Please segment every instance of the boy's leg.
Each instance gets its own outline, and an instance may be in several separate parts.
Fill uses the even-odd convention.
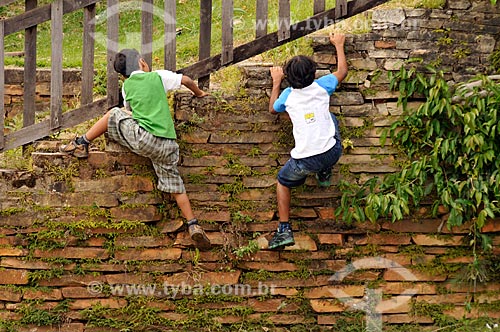
[[[176,201],[177,204],[181,210],[181,212],[186,219],[188,227],[188,231],[192,240],[194,241],[196,246],[202,250],[209,249],[211,245],[210,241],[202,228],[198,224],[198,222],[193,213],[191,207],[189,199],[186,193],[172,193],[172,195]]]
[[[285,186],[278,182],[277,185],[277,199],[279,218],[280,222],[289,222],[289,215],[291,196],[291,189]]]
[[[61,145],[59,149],[60,152],[70,154],[76,157],[81,158],[86,158],[88,155],[88,146],[90,142],[107,131],[108,126],[108,122],[110,114],[110,111],[109,111],[101,118],[82,136],[76,138],[67,144],[65,145]]]
[[[192,211],[189,199],[186,193],[171,193],[174,198],[183,215],[188,221],[194,219],[195,217],[193,212]]]
[[[289,215],[291,195],[291,189],[278,181],[277,186],[277,199],[278,203],[279,223],[278,229],[273,236],[273,237],[269,242],[269,249],[276,249],[281,248],[285,246],[290,246],[295,244],[292,231],[291,226],[289,222]]]
[[[110,111],[109,111],[101,118],[89,129],[85,135],[86,139],[89,141],[91,141],[103,134],[107,131],[108,127],[108,122],[110,115]]]

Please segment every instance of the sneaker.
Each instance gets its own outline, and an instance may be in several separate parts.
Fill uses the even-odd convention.
[[[332,176],[331,172],[327,173],[316,173],[316,177],[318,184],[318,186],[323,187],[329,187],[331,184],[331,176]]]
[[[196,247],[203,250],[208,249],[210,248],[211,244],[209,239],[203,229],[197,224],[193,224],[188,227],[188,231],[190,236]]]
[[[293,246],[295,243],[292,230],[288,230],[281,232],[277,231],[271,240],[268,245],[269,249],[280,249],[286,246]]]
[[[87,158],[88,156],[88,144],[78,144],[76,143],[76,139],[74,139],[67,144],[65,145],[61,145],[58,150],[62,153],[69,154],[67,155],[72,155],[78,158]]]

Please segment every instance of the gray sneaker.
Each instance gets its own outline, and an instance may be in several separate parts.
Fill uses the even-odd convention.
[[[293,234],[292,230],[286,230],[282,232],[278,231],[277,230],[273,237],[269,242],[268,248],[271,249],[281,249],[285,247],[286,246],[293,246],[295,243]]]
[[[188,231],[191,238],[197,248],[201,250],[208,250],[211,246],[210,240],[209,239],[203,229],[197,224],[193,224],[188,227]]]
[[[76,139],[74,139],[67,144],[65,145],[61,145],[58,150],[62,153],[69,154],[67,155],[72,155],[78,158],[87,158],[88,156],[88,144],[78,144],[76,143]]]

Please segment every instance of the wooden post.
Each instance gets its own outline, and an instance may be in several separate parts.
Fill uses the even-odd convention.
[[[233,0],[222,0],[222,43],[221,64],[222,66],[233,61],[233,14],[234,4]]]
[[[93,102],[93,86],[94,68],[95,42],[93,36],[95,32],[95,20],[96,8],[95,3],[89,6],[84,8],[84,21],[83,42],[82,65],[82,82],[81,105],[87,104]]]
[[[164,68],[168,70],[175,71],[176,69],[176,0],[165,0],[165,4],[164,21],[165,25],[164,58]]]
[[[113,64],[115,55],[118,51],[119,21],[119,14],[118,8],[119,4],[118,0],[107,0],[107,61],[107,92],[108,108],[116,107],[119,103],[119,95],[120,91],[119,88],[118,73],[114,70],[114,66]]]
[[[346,16],[348,11],[347,10],[347,0],[336,0],[336,6],[335,8],[336,12],[336,16],[337,18]]]
[[[142,17],[141,21],[142,25],[141,32],[142,32],[141,53],[142,56],[151,69],[152,67],[152,61],[153,39],[153,10],[154,12],[153,0],[143,0],[142,5]]]
[[[322,12],[325,11],[326,7],[325,0],[314,0],[314,14],[317,14]]]
[[[268,30],[268,0],[257,0],[256,7],[256,32],[255,37],[256,39],[266,35]]]
[[[4,147],[4,130],[5,116],[4,93],[5,71],[4,73],[5,68],[4,63],[4,51],[5,53],[4,44],[4,21],[0,19],[0,152]]]
[[[36,53],[37,25],[25,29],[25,45],[24,50],[25,54],[24,67],[24,80],[23,103],[23,127],[26,127],[35,123],[35,115],[36,111],[35,107],[36,87]],[[26,12],[37,7],[37,0],[25,0],[25,10]]]
[[[290,8],[290,0],[279,0],[279,11],[278,34],[278,41],[280,42],[286,40],[290,38],[290,27],[291,23]]]
[[[211,30],[212,8],[212,0],[201,0],[200,7],[200,23],[199,46],[199,60],[203,60],[210,57],[211,45]],[[210,77],[209,75],[200,77],[198,79],[198,86],[202,89],[208,89],[210,82]]]
[[[55,130],[61,126],[62,108],[63,70],[62,56],[63,48],[63,0],[55,0],[51,5],[51,66],[51,87],[50,110],[51,114],[50,129]]]

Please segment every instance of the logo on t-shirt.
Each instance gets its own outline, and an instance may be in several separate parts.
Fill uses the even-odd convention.
[[[312,112],[313,113],[307,113],[304,115],[306,124],[314,123],[316,121],[315,116],[316,115]]]

